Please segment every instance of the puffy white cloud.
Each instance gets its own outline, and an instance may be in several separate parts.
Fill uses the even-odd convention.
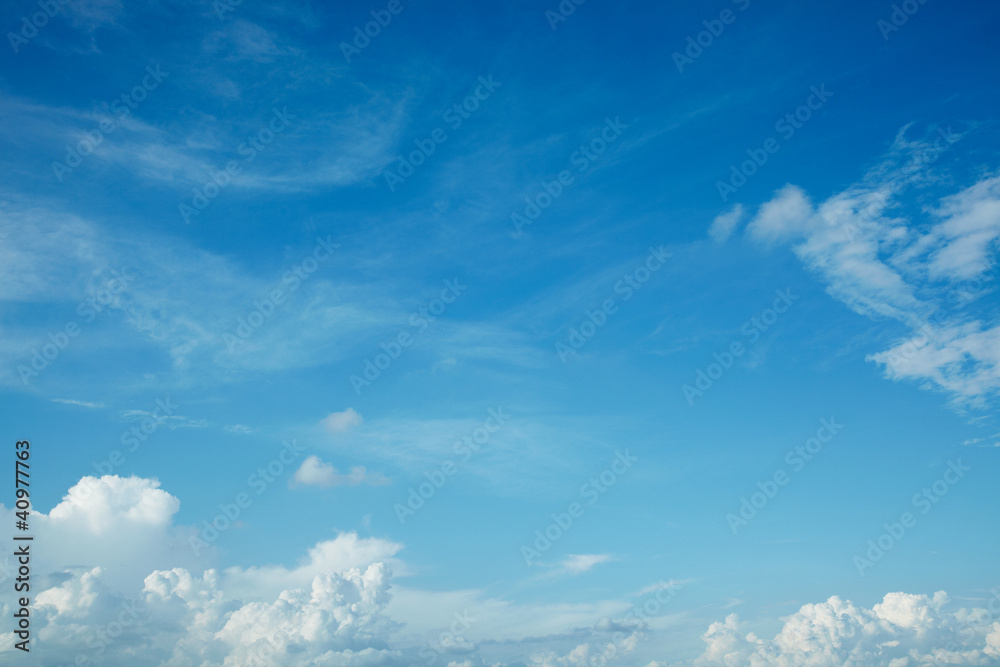
[[[560,655],[553,651],[538,651],[531,654],[526,663],[532,667],[592,667],[596,665],[612,664],[620,662],[623,657],[633,652],[636,648],[643,635],[640,631],[633,630],[627,634],[623,632],[616,633],[611,641],[601,643],[595,642],[588,642],[580,644],[564,655]]]
[[[124,667],[234,667],[247,665],[276,666],[401,664],[400,653],[388,647],[387,640],[399,627],[383,613],[389,597],[389,569],[377,562],[364,568],[318,574],[306,587],[287,590],[265,601],[250,601],[229,596],[221,588],[225,576],[209,569],[199,577],[183,568],[155,571],[148,575],[140,595],[130,600],[111,592],[100,568],[75,572],[65,582],[38,594],[34,608],[32,653],[39,664],[99,664]],[[13,648],[12,633],[0,634],[0,663]]]
[[[178,499],[160,488],[160,482],[155,479],[106,475],[101,477],[84,476],[49,513],[35,511],[32,518],[37,542],[63,546],[39,550],[33,561],[34,572],[45,575],[61,572],[68,568],[89,570],[96,567],[103,568],[103,578],[112,589],[119,591],[138,588],[146,575],[154,568],[195,565],[196,559],[185,541],[194,529],[175,526],[172,519],[181,506]],[[0,505],[0,520],[13,522],[12,510]]]
[[[347,431],[363,422],[362,416],[351,407],[344,411],[332,413],[320,422],[329,433],[341,433]]]
[[[295,473],[291,482],[292,485],[319,486],[323,487],[342,486],[356,486],[364,484],[377,486],[389,484],[390,480],[380,473],[369,473],[364,466],[355,466],[346,474],[341,473],[332,465],[323,461],[317,456],[312,455],[306,458]]]
[[[61,523],[65,526],[84,526],[91,533],[99,536],[124,523],[129,528],[161,527],[167,525],[179,508],[179,500],[159,488],[159,481],[133,477],[125,478],[109,475],[99,478],[85,477],[71,489],[61,502],[54,507],[47,517],[55,526]]]
[[[172,623],[178,630],[167,665],[234,666],[250,663],[269,666],[386,664],[398,655],[387,647],[386,638],[396,629],[396,624],[383,615],[388,600],[389,572],[384,564],[374,563],[362,570],[354,568],[341,572],[326,572],[315,576],[307,587],[285,590],[271,600],[244,603],[227,596],[220,588],[220,580],[226,577],[209,570],[200,580],[183,569],[155,572],[147,577],[144,593],[153,624]]]
[[[345,533],[314,545],[295,567],[279,565],[201,570],[185,564],[187,529],[172,524],[180,502],[154,480],[108,476],[80,481],[50,513],[36,516],[37,537],[49,546],[34,559],[33,656],[41,664],[99,664],[111,667],[271,667],[408,665],[434,654],[441,663],[465,667],[516,662],[534,667],[587,667],[597,664],[621,665],[637,659],[639,645],[654,632],[671,632],[668,626],[628,618],[629,604],[622,600],[569,604],[533,604],[488,597],[476,590],[431,592],[393,587],[392,572],[406,569],[398,557],[402,544]],[[773,640],[744,632],[735,614],[709,627],[699,665],[869,665],[996,664],[1000,657],[1000,587],[984,608],[954,609],[944,592],[929,596],[891,593],[869,610],[834,597],[822,603],[806,605],[789,617]],[[563,563],[582,572],[610,558],[606,555],[579,555]],[[13,653],[13,633],[0,634],[0,664]],[[116,571],[128,568],[145,571],[139,582]],[[46,551],[74,562],[44,561]]]
[[[796,613],[784,619],[784,625],[773,639],[761,638],[752,632],[744,633],[738,617],[731,613],[724,621],[712,623],[703,636],[707,648],[696,661],[695,665],[814,667],[853,665],[879,667],[910,667],[946,664],[973,665],[992,665],[1000,654],[996,652],[995,638],[1000,631],[1000,622],[986,609],[946,611],[947,595],[942,591],[930,596],[891,592],[869,610],[834,596],[822,603],[805,605]]]
[[[400,664],[399,655],[387,642],[400,626],[383,612],[389,599],[390,565],[401,544],[347,533],[315,545],[296,568],[277,566],[196,571],[184,538],[191,530],[172,524],[180,500],[160,488],[158,480],[106,476],[80,480],[48,514],[36,513],[36,544],[46,544],[33,558],[33,657],[45,664],[99,664],[115,666],[232,667],[247,665],[363,665]],[[13,633],[0,635],[0,664],[13,648]],[[46,554],[58,554],[63,560],[47,558]],[[0,515],[11,511],[0,507]]]
[[[326,572],[341,572],[354,569],[362,569],[373,563],[387,564],[397,574],[406,571],[405,565],[395,557],[403,545],[387,540],[376,538],[361,538],[355,533],[342,533],[333,539],[320,542],[308,550],[307,555],[297,567],[289,568],[282,566],[265,566],[244,568],[232,567],[225,570],[221,586],[232,596],[254,596],[264,598],[274,597],[284,590],[308,587],[316,577]]]

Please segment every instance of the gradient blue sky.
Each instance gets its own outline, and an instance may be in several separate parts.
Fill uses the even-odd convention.
[[[659,581],[683,582],[667,609],[651,621],[628,664],[688,662],[702,654],[706,628],[735,611],[748,630],[771,638],[800,606],[837,596],[868,609],[890,592],[950,596],[949,609],[980,605],[999,583],[996,481],[1000,468],[1000,319],[995,260],[1000,229],[997,4],[928,0],[897,30],[883,34],[892,2],[585,2],[553,29],[545,15],[557,2],[451,3],[401,0],[402,10],[348,64],[340,46],[387,4],[242,1],[220,17],[209,2],[72,0],[26,43],[0,48],[0,280],[3,434],[33,441],[34,508],[46,514],[116,449],[125,452],[113,475],[157,480],[180,505],[164,517],[177,551],[150,549],[146,571],[116,579],[117,537],[77,563],[53,532],[51,585],[61,585],[60,567],[103,565],[113,589],[134,598],[153,569],[294,567],[315,544],[358,537],[393,566],[387,616],[402,624],[384,640],[405,653],[463,608],[491,609],[469,635],[477,647],[457,660],[532,664],[537,651],[565,655],[604,617],[618,618]],[[186,542],[293,439],[305,451],[197,558]],[[625,449],[639,459],[531,566],[520,551]],[[825,417],[843,428],[734,536],[726,518],[819,429]],[[908,509],[919,519],[883,558],[860,576],[853,559]],[[393,507],[450,459],[458,471],[404,524]],[[972,469],[925,515],[910,500],[958,460]],[[691,405],[682,390],[735,342],[746,352]],[[409,178],[390,189],[385,174],[440,128],[446,137]],[[777,150],[724,202],[717,184],[773,137]],[[510,419],[466,462],[452,448],[499,407]],[[520,235],[511,220],[566,169],[573,179]],[[121,436],[167,399],[177,407],[134,452],[123,451]],[[351,380],[403,331],[413,343],[359,392]],[[562,360],[557,348],[610,298],[614,311],[584,346]],[[680,72],[674,55],[726,9],[733,20]],[[240,170],[189,223],[180,209],[233,161]],[[235,347],[225,337],[277,288],[283,302]],[[72,321],[80,331],[38,374],[26,373],[33,355]],[[619,282],[647,263],[651,248],[671,254],[634,293]],[[830,93],[793,132],[776,125],[821,88]],[[747,335],[782,290],[795,295],[791,307],[757,335]],[[3,12],[4,32],[16,32],[37,4],[10,1]],[[433,322],[419,314],[446,290],[446,280],[466,286]],[[56,164],[97,129],[102,141],[68,172]],[[620,124],[600,157],[580,159],[609,121]],[[458,127],[446,112],[478,89],[482,98]],[[916,336],[917,343],[896,367],[884,355]],[[128,116],[110,103],[143,84]],[[307,275],[318,239],[335,248]],[[114,269],[130,278],[118,294],[108,294]],[[92,319],[86,302],[111,299]]]

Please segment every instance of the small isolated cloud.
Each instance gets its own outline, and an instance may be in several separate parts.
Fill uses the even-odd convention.
[[[323,461],[318,457],[313,455],[306,458],[293,476],[292,485],[329,487],[338,486],[356,486],[364,484],[378,486],[389,484],[389,479],[380,473],[369,473],[364,466],[353,466],[348,473],[342,474],[332,465]]]
[[[346,431],[353,427],[360,425],[363,421],[362,416],[352,408],[349,408],[342,412],[336,412],[329,415],[321,421],[326,430],[331,433],[341,433]]]
[[[713,221],[709,229],[709,235],[716,243],[722,243],[726,241],[735,230],[744,217],[744,210],[742,204],[736,204],[734,207],[725,213],[718,215]]]
[[[586,572],[598,565],[613,560],[612,556],[605,554],[581,554],[577,555],[569,555],[564,560],[559,563],[560,572],[573,575],[581,574]]]
[[[228,425],[224,427],[224,430],[231,433],[246,434],[254,433],[254,429],[248,426],[240,424],[234,425]]]

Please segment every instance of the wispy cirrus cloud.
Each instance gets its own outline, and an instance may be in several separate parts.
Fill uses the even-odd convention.
[[[751,238],[766,244],[789,244],[801,261],[825,283],[829,294],[865,317],[896,320],[913,332],[885,351],[870,354],[868,358],[883,366],[888,379],[913,381],[945,391],[959,404],[983,406],[995,399],[1000,389],[1000,323],[990,311],[969,307],[990,291],[995,252],[1000,234],[1000,175],[988,175],[963,190],[941,197],[937,205],[922,209],[922,219],[912,219],[901,204],[902,195],[908,188],[938,185],[939,178],[928,168],[960,135],[936,133],[925,139],[907,140],[903,129],[888,155],[859,182],[815,205],[802,189],[789,184],[758,209],[745,231]]]
[[[613,556],[606,554],[577,554],[567,556],[558,565],[560,572],[571,575],[578,575],[589,571],[598,565],[614,560]]]
[[[82,407],[96,409],[105,407],[104,404],[70,399],[52,398],[54,399],[49,399],[53,402]]]

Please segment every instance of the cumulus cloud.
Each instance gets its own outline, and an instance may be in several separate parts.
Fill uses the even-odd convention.
[[[751,632],[745,634],[737,615],[731,614],[724,621],[712,623],[702,637],[707,646],[703,654],[695,661],[696,665],[811,667],[862,665],[877,667],[899,667],[946,664],[967,665],[994,665],[1000,656],[1000,621],[987,609],[945,611],[948,595],[940,591],[931,596],[891,592],[869,610],[834,596],[822,603],[805,605],[796,613],[785,619],[783,627],[773,639],[762,638]],[[1000,602],[1000,591],[995,591],[992,602]],[[994,605],[999,613],[1000,605]]]
[[[186,541],[194,529],[174,526],[173,519],[181,504],[177,498],[160,488],[160,482],[155,479],[107,475],[100,477],[83,477],[48,514],[36,510],[32,516],[37,542],[55,546],[40,551],[33,560],[35,573],[52,573],[101,567],[104,571],[103,580],[112,588],[120,591],[139,586],[146,575],[154,568],[195,565],[196,560]],[[13,509],[0,506],[0,521],[14,522]]]
[[[938,185],[928,166],[960,135],[935,135],[933,140],[908,141],[903,132],[887,156],[859,182],[817,204],[800,188],[787,184],[759,209],[746,227],[746,235],[764,244],[788,243],[801,261],[826,284],[827,292],[859,314],[876,319],[897,320],[913,332],[889,349],[873,353],[867,358],[883,366],[887,378],[912,381],[947,392],[958,403],[984,407],[1000,393],[1000,322],[988,311],[976,319],[970,306],[990,291],[993,254],[1000,239],[1000,175],[990,175],[959,192],[939,198],[937,205],[922,209],[927,220],[910,220],[903,215],[899,197],[908,188]]]
[[[200,577],[183,568],[154,571],[146,577],[143,587],[134,600],[116,594],[103,582],[104,572],[99,568],[73,573],[71,579],[38,594],[32,623],[36,639],[31,650],[39,664],[100,664],[125,667],[235,667],[245,665],[277,666],[401,664],[400,653],[389,648],[386,640],[399,626],[383,614],[389,595],[389,569],[377,562],[364,568],[317,574],[305,587],[286,590],[267,600],[248,600],[226,594],[221,588],[225,575],[208,569]],[[1,634],[0,660],[13,650],[13,632]]]
[[[37,543],[48,546],[33,557],[33,654],[40,664],[102,664],[114,666],[233,667],[240,665],[363,665],[400,663],[399,654],[386,643],[400,625],[385,615],[394,556],[403,545],[347,532],[313,546],[297,566],[232,567],[222,571],[197,569],[185,540],[195,530],[172,523],[181,503],[154,479],[111,476],[82,478],[50,512],[33,514]],[[14,650],[13,633],[0,634],[0,663]],[[14,521],[10,509],[0,505],[0,519]]]
[[[322,541],[309,549],[306,555],[297,566],[291,568],[280,565],[275,565],[227,568],[220,584],[225,591],[233,596],[250,595],[262,598],[273,598],[286,589],[307,587],[317,576],[325,572],[340,572],[353,569],[362,569],[373,563],[386,564],[395,574],[406,573],[405,565],[394,557],[402,548],[402,544],[379,538],[361,538],[354,532],[339,534],[335,539]]]
[[[622,665],[634,662],[638,645],[654,630],[624,614],[629,606],[624,600],[569,604],[522,604],[483,596],[477,591],[425,592],[392,587],[392,579],[406,566],[397,558],[402,544],[346,532],[312,546],[298,564],[204,569],[185,561],[188,529],[172,524],[181,502],[149,478],[107,476],[80,480],[50,512],[36,514],[36,539],[49,545],[34,561],[33,652],[38,664],[102,664],[111,667],[237,667],[251,664],[272,667],[406,665],[426,658],[420,651],[434,650],[442,661],[464,666],[518,664],[534,667],[587,667],[594,664]],[[710,626],[703,636],[706,647],[696,665],[870,665],[896,667],[938,664],[988,665],[1000,661],[1000,591],[997,587],[985,606],[956,609],[943,591],[930,596],[892,592],[869,610],[834,596],[819,604],[808,604],[784,620],[780,632],[770,640],[746,631],[735,614]],[[580,573],[611,559],[606,555],[572,555],[560,565]],[[0,632],[0,663],[12,660],[14,635]],[[130,568],[144,572],[139,579],[117,573]],[[0,505],[0,520],[13,520],[10,509]],[[491,650],[505,654],[501,661],[483,655]],[[45,560],[47,552],[73,561]],[[403,606],[390,604],[396,595],[403,597]],[[2,614],[10,613],[10,605],[0,604]]]
[[[329,433],[341,433],[361,424],[363,420],[360,414],[356,412],[353,408],[349,408],[345,411],[332,413],[320,422]]]
[[[306,458],[295,473],[290,484],[295,485],[328,487],[339,486],[356,486],[364,484],[378,486],[389,484],[389,479],[380,473],[369,473],[364,466],[355,466],[351,468],[349,473],[342,474],[332,465],[323,461],[314,454]]]
[[[588,642],[577,645],[574,649],[564,655],[560,655],[553,651],[538,651],[531,654],[526,662],[530,667],[588,667],[618,662],[635,650],[643,635],[638,631],[633,631],[628,634],[619,632],[611,641],[602,643],[594,642]]]
[[[242,603],[233,601],[219,590],[219,577],[210,570],[199,579],[182,569],[155,572],[148,576],[143,591],[151,619],[181,621],[167,664],[233,667],[249,663],[269,666],[326,665],[365,665],[398,662],[398,654],[387,647],[386,639],[397,626],[382,613],[389,596],[389,572],[385,564],[375,563],[362,570],[355,568],[340,572],[325,572],[315,576],[308,586],[284,591],[271,600]]]
[[[87,477],[70,489],[68,495],[47,514],[51,523],[67,526],[84,526],[90,533],[100,536],[124,522],[131,529],[165,526],[179,507],[179,500],[161,489],[158,481],[135,477],[125,478],[108,475],[98,479]]]

